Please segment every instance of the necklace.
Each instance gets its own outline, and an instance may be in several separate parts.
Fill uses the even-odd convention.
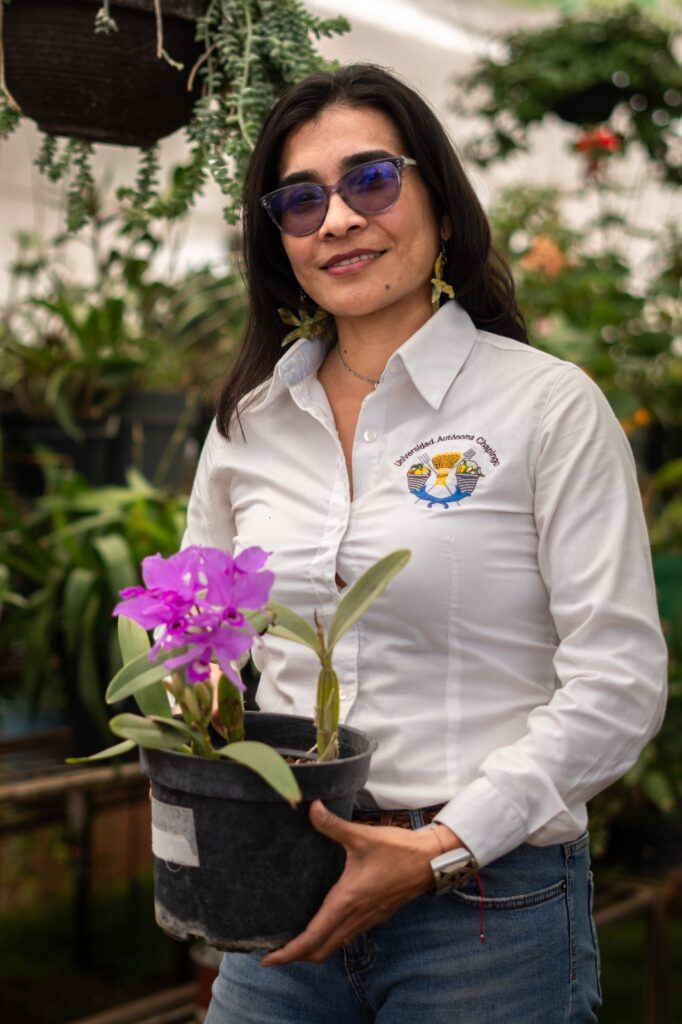
[[[373,379],[363,375],[355,371],[346,363],[341,354],[338,344],[335,347],[335,351],[339,362],[345,371],[364,382],[372,385],[376,389],[381,381],[381,377],[378,379]]]

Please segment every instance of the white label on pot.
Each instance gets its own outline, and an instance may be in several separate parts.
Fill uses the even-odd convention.
[[[152,796],[152,849],[155,856],[161,860],[184,866],[199,867],[199,862],[193,809],[163,803]]]

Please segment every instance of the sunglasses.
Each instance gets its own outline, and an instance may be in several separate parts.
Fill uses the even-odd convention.
[[[403,156],[398,156],[374,160],[356,166],[341,177],[335,185],[323,185],[312,181],[284,186],[261,197],[261,203],[277,227],[286,234],[298,237],[306,236],[318,230],[326,219],[330,196],[337,192],[346,204],[355,212],[365,215],[382,213],[394,206],[400,196],[403,168],[407,166],[418,166],[416,160]]]

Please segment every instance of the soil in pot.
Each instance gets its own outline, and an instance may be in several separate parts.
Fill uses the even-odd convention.
[[[154,855],[156,921],[166,933],[180,940],[197,937],[222,950],[276,949],[304,929],[343,870],[345,855],[342,847],[316,831],[308,819],[309,804],[318,797],[334,813],[349,820],[356,792],[366,783],[374,741],[356,729],[340,727],[340,759],[322,764],[307,762],[292,765],[304,799],[294,810],[258,776],[243,766],[227,761],[216,762],[168,751],[141,750],[142,767],[152,781],[152,843]],[[284,750],[306,752],[315,742],[315,729],[311,719],[247,711],[245,736]]]

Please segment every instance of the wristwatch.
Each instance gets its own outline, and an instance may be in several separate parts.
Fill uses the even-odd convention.
[[[442,895],[461,885],[479,872],[478,865],[472,853],[464,847],[459,847],[436,856],[430,862],[434,877],[434,886],[433,891],[435,895]]]
[[[447,851],[430,860],[430,864],[434,877],[434,887],[432,891],[435,895],[442,895],[459,886],[477,874],[479,870],[479,866],[471,851],[464,847],[458,847],[452,850]],[[435,829],[440,822],[433,821],[416,830],[420,832]]]

